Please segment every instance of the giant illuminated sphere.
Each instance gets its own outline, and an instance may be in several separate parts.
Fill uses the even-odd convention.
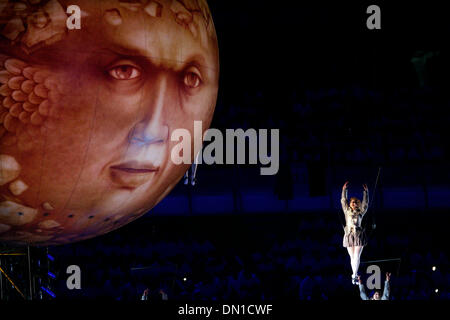
[[[211,124],[218,90],[218,46],[214,26],[205,0],[97,0],[26,0],[12,1],[0,0],[0,241],[38,245],[62,244],[89,238],[114,230],[144,214],[168,194],[188,168],[190,164],[176,165],[171,159],[171,149],[180,141],[172,141],[171,134],[175,129],[186,128],[194,139],[194,120],[203,122],[201,135]],[[72,4],[81,9],[78,21]],[[192,158],[197,150],[191,150]]]

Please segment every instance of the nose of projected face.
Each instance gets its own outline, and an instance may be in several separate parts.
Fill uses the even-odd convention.
[[[148,101],[142,103],[142,108],[144,108],[144,113],[143,118],[133,129],[130,141],[133,144],[141,146],[158,143],[165,143],[168,138],[168,126],[165,124],[167,112],[170,112],[170,106],[173,104],[170,100],[170,91],[168,93],[167,78],[160,77],[153,85],[152,96]]]

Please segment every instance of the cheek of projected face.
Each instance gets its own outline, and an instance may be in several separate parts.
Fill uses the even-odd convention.
[[[163,198],[176,184],[187,168],[174,166],[170,161],[170,130],[183,127],[191,130],[194,120],[210,123],[217,94],[218,72],[218,56],[217,41],[209,10],[204,0],[131,2],[106,0],[101,3],[87,0],[71,1],[82,9],[82,30],[66,31],[66,4],[63,0],[37,1],[31,4],[0,0],[4,10],[0,12],[0,33],[12,50],[0,53],[0,241],[46,245],[66,243],[89,238],[111,231],[141,216]],[[20,58],[14,54],[22,50]]]

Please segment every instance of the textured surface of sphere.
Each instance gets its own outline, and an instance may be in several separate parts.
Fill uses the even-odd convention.
[[[203,131],[209,127],[215,107],[218,85],[218,50],[215,29],[205,0],[139,0],[135,1],[105,0],[27,0],[13,1],[0,0],[0,241],[41,245],[68,243],[93,237],[113,230],[141,216],[159,202],[177,183],[190,165],[175,165],[170,158],[172,147],[180,142],[169,139],[173,130],[181,128],[189,130],[194,140],[194,120],[203,121]],[[81,9],[80,29],[69,29],[73,12],[66,9],[72,4]],[[192,150],[192,158],[197,150]]]

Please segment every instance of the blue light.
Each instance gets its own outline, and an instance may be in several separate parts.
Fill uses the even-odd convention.
[[[51,278],[56,279],[56,277],[53,273],[49,272],[48,273],[48,274]]]
[[[40,288],[49,295],[54,298],[57,296],[53,293],[53,292],[46,288],[42,286]]]
[[[54,257],[49,254],[47,254],[48,259],[52,261],[54,261]]]

